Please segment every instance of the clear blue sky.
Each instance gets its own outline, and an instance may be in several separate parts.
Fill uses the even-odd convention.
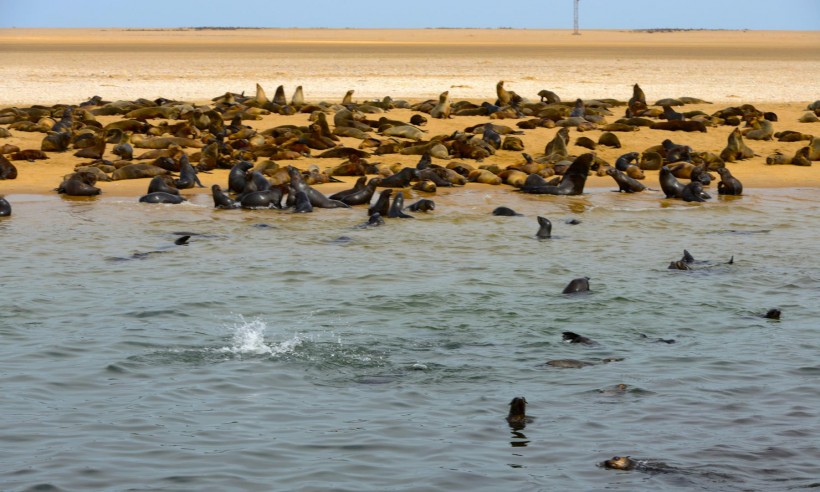
[[[225,1],[203,0],[0,0],[0,27],[167,27],[220,26],[253,27],[332,27],[377,28],[454,27],[572,28],[572,0],[249,0]],[[580,23],[582,29],[630,29],[663,27],[721,29],[820,30],[820,0],[580,0]]]

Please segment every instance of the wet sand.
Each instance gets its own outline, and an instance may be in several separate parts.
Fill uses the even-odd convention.
[[[96,94],[108,100],[164,97],[201,103],[229,91],[252,93],[258,81],[271,97],[277,85],[284,85],[289,99],[296,85],[303,85],[307,101],[340,102],[347,89],[354,89],[357,102],[387,96],[412,102],[433,98],[448,89],[452,100],[495,101],[495,82],[505,79],[505,87],[535,101],[540,89],[553,90],[565,100],[606,97],[627,101],[633,83],[639,82],[650,103],[665,97],[693,96],[713,102],[707,105],[688,105],[683,108],[711,113],[723,108],[747,103],[779,115],[774,129],[820,135],[820,123],[798,123],[808,104],[820,97],[820,32],[693,31],[664,33],[588,31],[577,37],[565,31],[451,29],[389,30],[276,29],[272,30],[62,30],[0,29],[0,107],[66,103],[77,104]],[[820,187],[817,167],[765,166],[765,157],[778,150],[790,156],[807,142],[745,141],[757,154],[755,158],[727,165],[746,187]],[[620,134],[622,149],[599,148],[598,154],[611,163],[624,152],[641,151],[667,138],[700,151],[721,152],[732,127],[710,128],[707,134],[647,130]],[[50,153],[48,161],[16,161],[19,179],[0,183],[0,193],[51,193],[63,176],[84,160],[73,157],[73,152]],[[428,118],[427,135],[448,134],[489,120],[485,117],[457,117],[446,121]],[[104,194],[134,196],[145,193],[148,179],[99,183]],[[522,137],[527,153],[540,155],[557,129],[528,130]],[[308,114],[266,117],[247,123],[260,130],[283,124],[305,125]],[[0,140],[25,148],[39,148],[44,134],[13,131],[13,137]],[[483,163],[504,166],[523,160],[519,152],[501,151]],[[342,160],[306,158],[279,162],[304,168],[314,163],[324,170]],[[415,165],[419,157],[393,154],[369,158],[374,161]],[[200,175],[204,185],[225,184],[227,170]],[[587,186],[615,187],[611,178],[591,176]],[[601,132],[570,130],[571,144],[582,134],[596,140]],[[391,110],[386,116],[407,121],[412,113],[407,110]],[[657,172],[648,171],[645,184],[657,188]],[[357,147],[359,140],[342,138],[343,145]],[[570,153],[579,154],[587,150],[570,144]],[[611,121],[622,115],[623,108],[615,108]],[[496,120],[513,128],[517,120]],[[324,185],[327,192],[346,185]],[[102,124],[116,118],[100,117]]]

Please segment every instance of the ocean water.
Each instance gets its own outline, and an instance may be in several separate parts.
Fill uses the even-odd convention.
[[[216,211],[205,193],[182,205],[147,205],[130,198],[67,199],[55,196],[9,195],[14,215],[0,220],[2,291],[0,298],[0,442],[0,490],[48,490],[290,490],[411,491],[434,490],[798,490],[820,486],[820,367],[818,333],[820,277],[820,202],[815,189],[747,190],[746,196],[693,204],[664,199],[657,191],[625,196],[600,187],[578,197],[528,196],[500,188],[468,187],[436,195],[436,211],[374,228],[356,228],[367,219],[363,207],[301,215],[272,211]],[[616,454],[665,464],[652,470],[613,471],[598,465]],[[524,429],[512,429],[505,420],[511,398],[524,395],[531,420]],[[571,279],[590,276],[591,293],[567,296],[560,292]],[[692,272],[666,269],[686,249],[701,262]],[[562,331],[577,332],[598,342],[594,347],[562,342]],[[553,238],[536,240],[538,214],[552,219]],[[577,359],[592,363],[578,370],[545,366],[552,359]],[[490,212],[499,204],[515,208],[522,217],[493,217]],[[780,321],[760,317],[775,306],[784,312]],[[191,235],[188,245],[173,245],[179,235]]]

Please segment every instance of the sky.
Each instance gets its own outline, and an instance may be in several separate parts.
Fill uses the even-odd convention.
[[[93,27],[158,28],[214,26],[231,27],[425,28],[440,27],[571,29],[573,0],[251,0],[230,2],[210,0],[138,0],[134,1],[84,0],[77,2],[62,0],[0,0],[0,28],[19,27]],[[637,29],[660,28],[786,30],[820,30],[820,0],[580,0],[580,29]]]

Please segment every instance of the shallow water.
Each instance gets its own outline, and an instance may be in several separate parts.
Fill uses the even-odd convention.
[[[470,187],[435,196],[437,211],[408,220],[390,219],[383,227],[360,229],[365,210],[319,210],[312,214],[214,210],[208,194],[181,205],[145,205],[124,197],[72,200],[50,196],[10,195],[14,216],[0,220],[4,294],[0,302],[3,411],[0,420],[0,481],[3,490],[776,490],[800,489],[820,484],[820,400],[817,328],[820,275],[820,211],[815,190],[748,190],[748,196],[693,205],[661,198],[658,192],[624,195],[594,188],[582,197],[539,197]],[[663,473],[607,471],[596,465],[616,454],[666,463]],[[533,421],[517,432],[504,421],[510,399],[525,395]],[[686,248],[702,263],[694,272],[666,269]],[[573,296],[560,294],[566,283],[589,275],[592,293]],[[578,359],[595,363],[580,370],[544,366],[550,359]],[[553,220],[553,239],[536,241],[537,214]],[[579,332],[599,343],[591,347],[561,342],[561,331]],[[494,217],[489,212],[498,205],[513,207],[524,217]],[[780,322],[758,316],[774,306],[784,310]],[[173,246],[181,233],[192,236],[187,246]],[[607,390],[618,382],[629,385],[625,392]]]

